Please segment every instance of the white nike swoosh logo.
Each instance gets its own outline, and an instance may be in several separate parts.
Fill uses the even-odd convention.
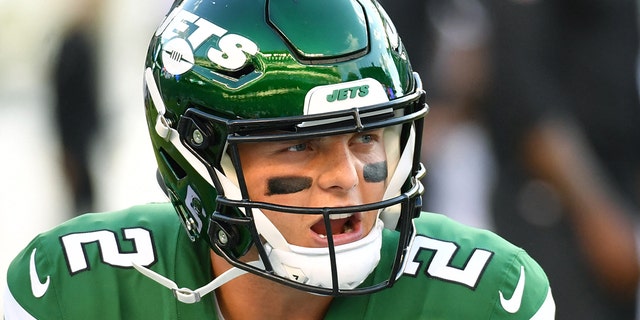
[[[503,295],[502,291],[499,291],[501,305],[507,312],[511,313],[515,313],[520,309],[525,285],[525,271],[523,266],[521,266],[520,273],[520,277],[513,294],[510,299],[505,299],[504,295]]]
[[[41,283],[36,269],[35,259],[36,249],[33,249],[30,259],[30,268],[29,272],[30,276],[31,288],[33,295],[37,298],[41,298],[45,294],[48,289],[49,285],[50,278],[48,275],[44,283]]]

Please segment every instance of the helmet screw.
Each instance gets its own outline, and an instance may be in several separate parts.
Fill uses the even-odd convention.
[[[226,245],[228,242],[229,241],[227,233],[223,230],[219,230],[218,233],[218,239],[219,241],[222,245]]]
[[[192,134],[192,138],[194,143],[198,145],[201,145],[204,141],[204,137],[202,133],[199,129],[195,129]]]
[[[194,229],[195,223],[193,219],[191,218],[189,218],[186,222],[187,227],[189,231],[192,231]]]

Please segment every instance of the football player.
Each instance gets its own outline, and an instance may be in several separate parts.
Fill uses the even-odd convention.
[[[433,319],[553,319],[555,307],[546,274],[527,253],[492,233],[467,227],[440,215],[420,212],[424,166],[418,161],[423,120],[428,110],[420,77],[413,71],[400,38],[382,7],[375,0],[219,1],[177,0],[150,42],[144,73],[145,111],[161,184],[171,202],[142,205],[115,212],[82,215],[36,237],[10,264],[5,295],[5,319]]]

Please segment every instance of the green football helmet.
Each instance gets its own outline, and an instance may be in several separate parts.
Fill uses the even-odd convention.
[[[412,219],[420,213],[422,188],[420,181],[425,169],[419,161],[422,121],[428,109],[419,77],[412,70],[406,52],[392,23],[380,5],[372,0],[289,0],[211,1],[178,0],[152,37],[146,59],[145,80],[145,109],[151,140],[159,168],[159,178],[192,241],[206,241],[213,250],[236,268],[312,293],[327,295],[344,295],[370,293],[392,285],[401,273],[404,254],[413,237]],[[248,194],[238,153],[240,143],[297,139],[361,132],[383,127],[388,170],[386,193],[381,201],[348,207],[304,208],[252,201]],[[293,214],[323,215],[329,239],[329,248],[303,248],[290,245],[260,210],[270,210]],[[379,210],[379,221],[365,238],[352,244],[333,246],[330,220],[333,215]],[[396,257],[390,266],[378,265],[382,245],[395,247]],[[376,267],[389,275],[381,281],[364,281]],[[250,248],[257,248],[260,260],[248,262],[242,258]],[[382,232],[393,232],[394,243],[381,243]]]

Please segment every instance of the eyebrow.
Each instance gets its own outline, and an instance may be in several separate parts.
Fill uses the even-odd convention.
[[[290,194],[299,192],[310,188],[312,184],[313,179],[309,177],[299,176],[284,176],[280,177],[275,177],[267,179],[267,190],[266,195],[268,196],[280,194]]]
[[[363,175],[366,182],[372,183],[376,183],[385,181],[388,175],[387,168],[387,162],[385,161],[375,163],[365,164],[363,168]]]

